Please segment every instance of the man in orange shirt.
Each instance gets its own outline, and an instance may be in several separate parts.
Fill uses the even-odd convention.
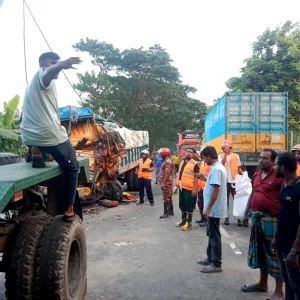
[[[241,166],[240,159],[238,154],[232,152],[233,145],[231,141],[226,139],[221,147],[224,153],[220,155],[221,159],[221,163],[223,164],[226,169],[227,173],[227,201],[228,213],[229,211],[229,203],[230,195],[231,193],[234,200],[235,192],[235,179],[236,175],[240,174],[241,176],[243,173]],[[228,216],[225,220],[224,224],[229,226],[229,214]],[[241,220],[238,220],[238,226],[242,226],[242,224]]]
[[[299,178],[300,176],[300,144],[295,145],[292,149],[291,152],[294,153],[295,156],[297,161],[297,167],[296,174]]]
[[[198,175],[197,176],[198,180],[199,178],[198,185],[198,199],[197,203],[200,213],[201,219],[195,222],[198,223],[200,227],[204,227],[207,226],[207,220],[203,218],[203,210],[204,202],[203,195],[203,191],[205,187],[208,174],[209,174],[210,168],[204,161],[201,161],[200,164],[200,170]],[[202,151],[204,148],[201,149],[201,150]]]

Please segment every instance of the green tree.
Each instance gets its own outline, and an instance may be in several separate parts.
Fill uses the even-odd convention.
[[[18,109],[19,101],[20,97],[17,95],[9,101],[4,103],[4,112],[0,114],[0,152],[18,152],[19,135],[17,130],[19,122]]]
[[[269,29],[265,30],[261,36],[253,43],[253,55],[245,60],[245,65],[241,70],[241,76],[230,78],[226,84],[229,89],[233,91],[274,92],[285,91],[289,93],[289,129],[299,133],[300,131],[300,100],[300,27],[299,23],[287,22],[273,30]]]
[[[193,127],[200,127],[199,123],[206,111],[206,105],[198,100],[190,98],[188,94],[196,92],[195,88],[181,83],[179,70],[172,65],[172,61],[167,51],[159,45],[155,45],[147,49],[140,48],[121,51],[110,44],[86,38],[73,46],[77,51],[86,52],[92,57],[92,63],[98,71],[82,74],[78,74],[79,82],[75,87],[81,94],[83,99],[81,104],[90,108],[96,113],[100,113],[103,117],[114,119],[129,128],[136,130],[145,130],[149,131],[152,147],[156,148],[167,145],[175,145],[178,133],[182,128],[189,129]]]

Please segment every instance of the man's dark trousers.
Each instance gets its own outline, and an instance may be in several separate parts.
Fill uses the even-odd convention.
[[[221,237],[220,228],[219,230],[220,224],[220,218],[218,218],[208,217],[207,231],[208,241],[207,254],[207,258],[209,262],[214,264],[215,267],[221,267],[222,263],[222,252]]]
[[[148,200],[150,203],[154,203],[152,189],[151,183],[151,179],[139,178],[138,181],[139,187],[139,191],[140,203],[144,203],[144,189],[146,189],[146,192]]]

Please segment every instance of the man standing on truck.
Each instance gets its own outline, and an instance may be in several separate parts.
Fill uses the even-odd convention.
[[[64,219],[71,222],[74,218],[74,213],[73,206],[75,199],[79,167],[75,151],[70,142],[65,128],[60,123],[58,111],[58,101],[56,92],[55,81],[62,70],[73,68],[73,64],[78,64],[82,61],[77,57],[73,57],[66,60],[60,61],[60,57],[55,52],[49,52],[42,54],[39,58],[39,62],[40,68],[26,88],[22,112],[22,119],[20,127],[21,135],[23,143],[28,146],[38,146],[42,152],[49,153],[62,168],[66,178],[66,189],[67,193],[66,204],[66,209],[64,213]],[[33,167],[46,167],[42,156],[32,155]]]
[[[148,150],[143,150],[141,153],[141,158],[138,163],[138,168],[136,169],[136,173],[138,177],[139,193],[139,201],[136,205],[140,205],[144,204],[144,191],[146,188],[147,197],[149,202],[151,206],[154,206],[154,202],[152,188],[151,183],[152,177],[152,173],[154,169],[153,163],[151,159],[149,158],[150,154]]]
[[[291,152],[294,153],[295,157],[296,157],[297,163],[296,175],[299,177],[300,177],[300,144],[295,145],[292,149]]]
[[[174,215],[172,198],[173,192],[172,186],[173,184],[173,179],[174,169],[172,161],[170,157],[170,153],[171,153],[170,149],[166,148],[163,148],[159,150],[159,151],[163,160],[162,166],[161,166],[159,175],[158,176],[158,181],[161,186],[161,189],[163,194],[164,212],[162,216],[160,216],[161,219],[169,217],[169,215],[173,216]]]
[[[182,231],[186,231],[192,229],[192,218],[194,206],[194,200],[197,195],[198,189],[198,180],[196,176],[199,172],[199,165],[192,157],[195,150],[191,148],[187,148],[185,152],[185,159],[181,162],[178,173],[176,182],[176,186],[174,192],[176,194],[179,188],[179,207],[182,213],[182,221],[175,224],[176,227],[180,227]]]
[[[221,147],[224,153],[220,155],[222,164],[225,166],[227,173],[227,198],[228,216],[225,220],[224,224],[226,225],[230,225],[229,216],[229,204],[230,196],[231,194],[234,200],[235,192],[235,186],[234,188],[236,174],[241,174],[242,176],[243,172],[241,168],[240,158],[238,154],[232,152],[233,145],[231,141],[226,139]],[[240,219],[238,219],[238,226],[242,227],[242,223]]]
[[[260,279],[258,283],[245,285],[241,288],[243,292],[267,292],[268,288],[268,275],[270,275],[276,280],[276,286],[273,295],[273,299],[283,299],[283,280],[278,259],[276,255],[271,252],[271,243],[276,233],[278,215],[280,206],[279,199],[279,192],[283,183],[283,179],[277,178],[274,168],[275,161],[277,154],[273,149],[263,149],[259,159],[259,166],[260,170],[253,175],[252,180],[252,185],[253,189],[248,201],[245,211],[243,221],[244,227],[248,227],[249,217],[251,218],[252,224],[251,231],[248,254],[248,266],[252,269],[260,269]]]

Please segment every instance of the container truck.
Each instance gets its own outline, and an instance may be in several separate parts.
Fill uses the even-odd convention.
[[[233,142],[233,152],[239,154],[242,166],[247,169],[250,175],[254,172],[258,164],[259,153],[265,148],[271,148],[278,152],[282,152],[287,151],[288,144],[287,141],[287,118],[288,92],[246,92],[242,93],[236,92],[227,92],[211,109],[206,116],[205,122],[204,145],[214,146],[219,154],[222,153],[221,145],[226,138]]]

